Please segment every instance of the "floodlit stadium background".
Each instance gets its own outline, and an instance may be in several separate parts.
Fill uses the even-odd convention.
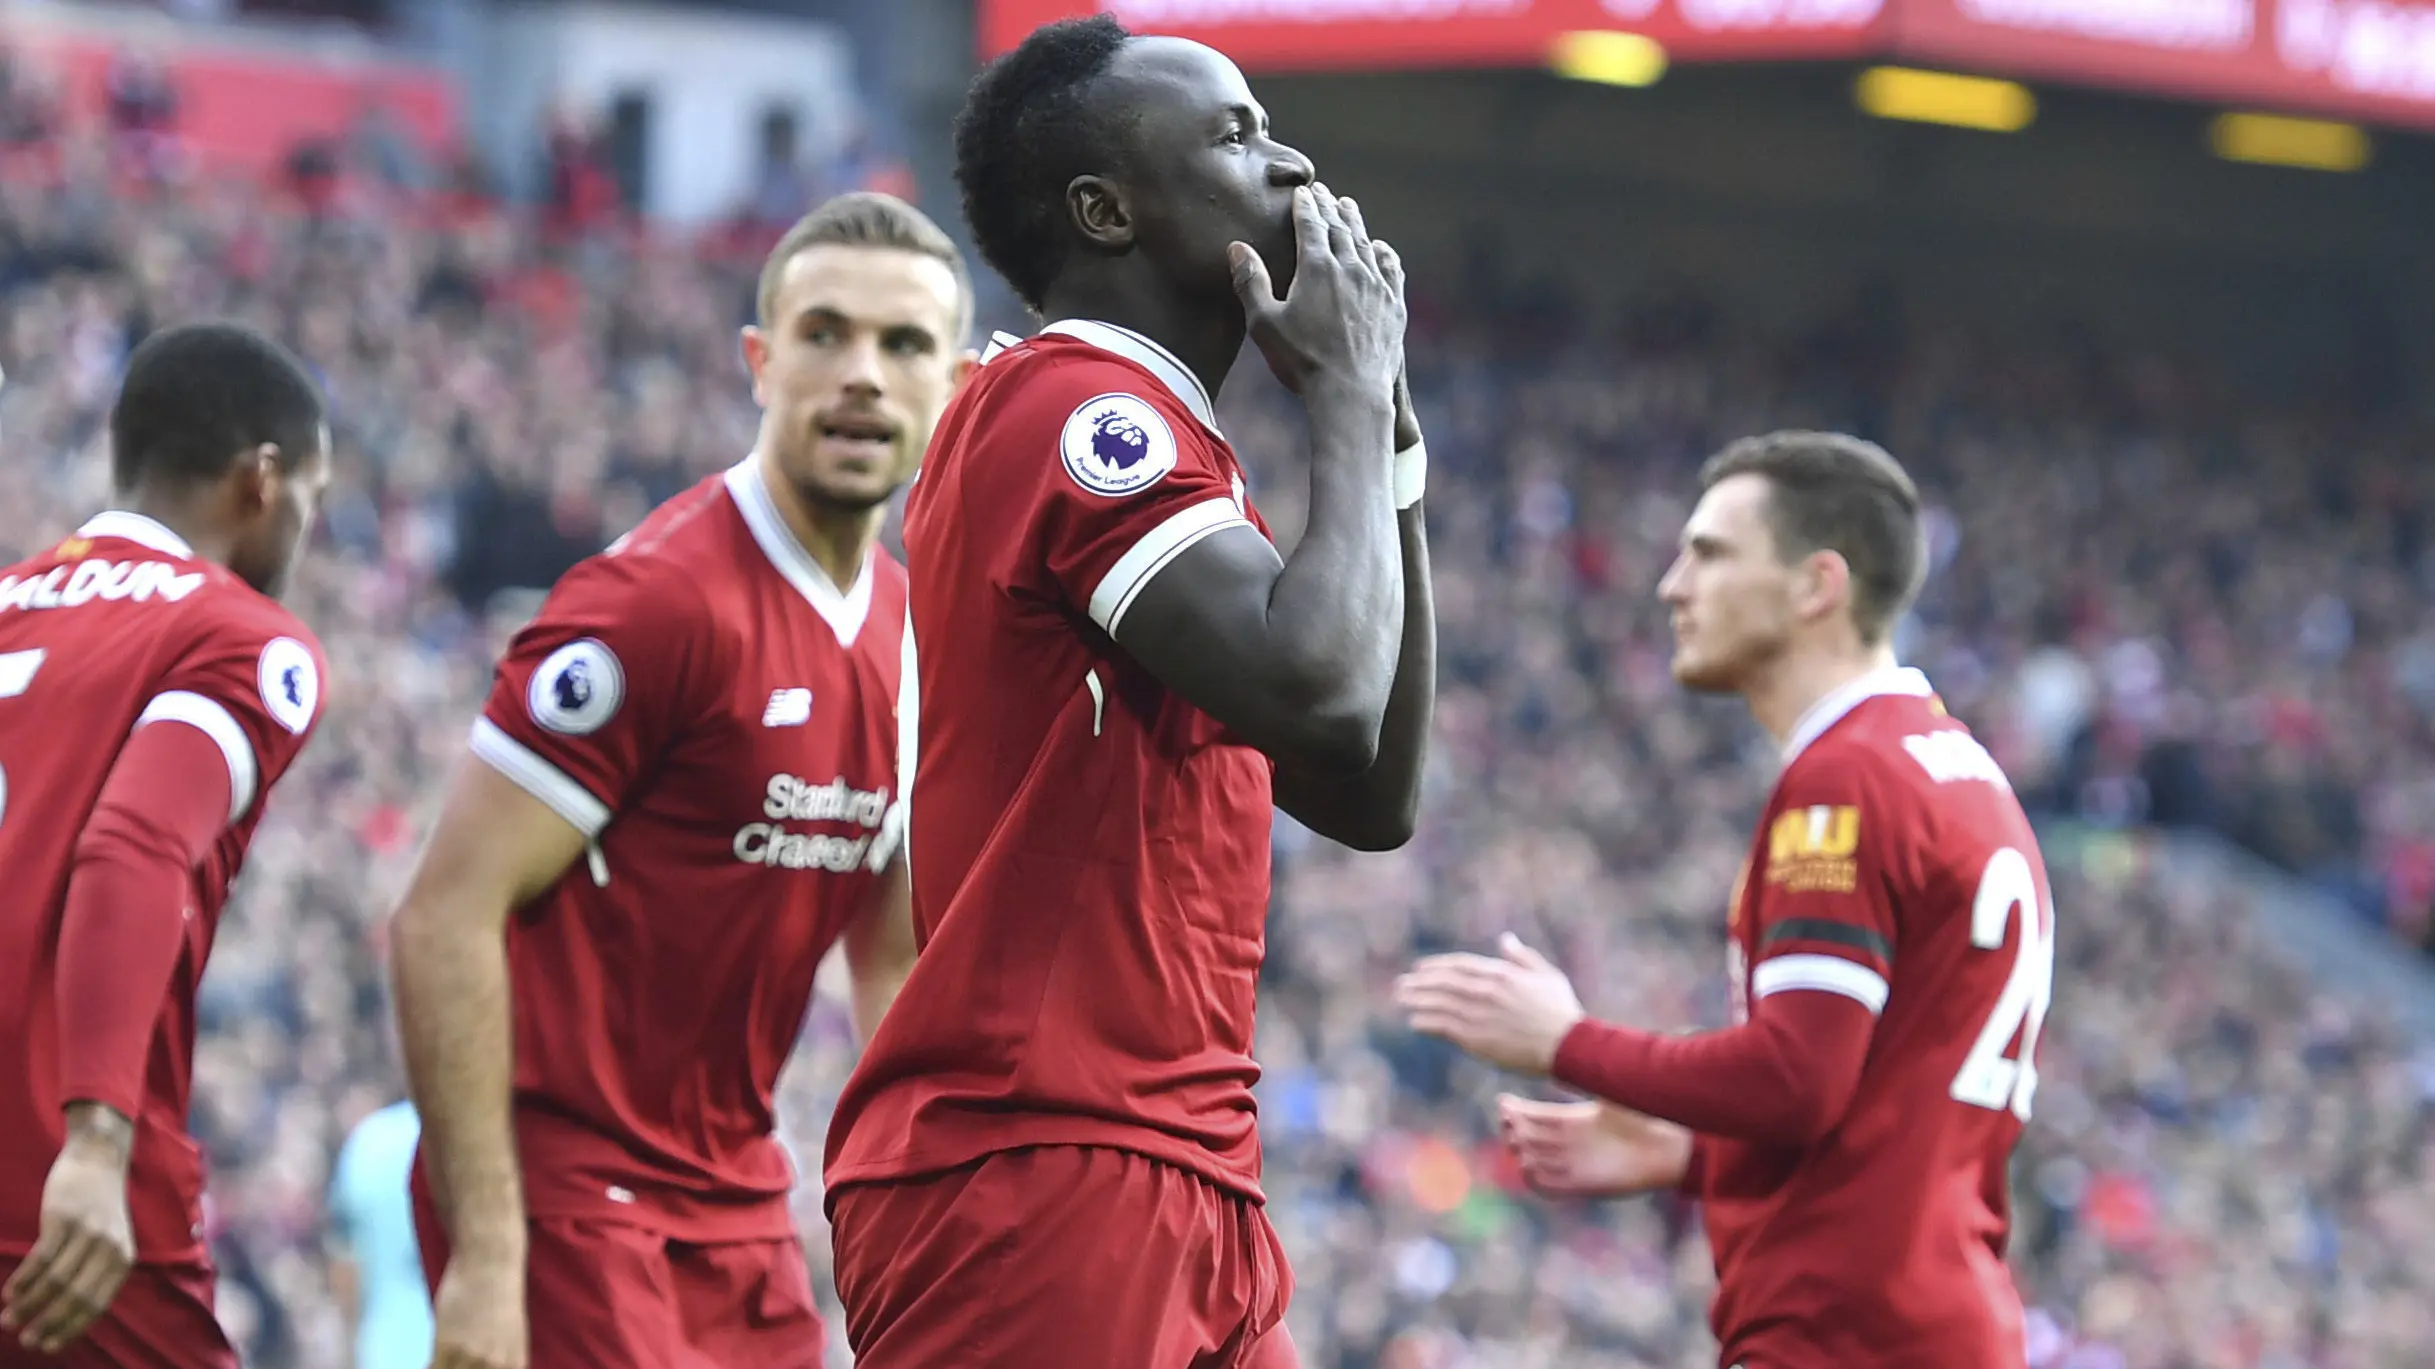
[[[1108,8],[1238,54],[1275,122],[1414,264],[1413,372],[1435,464],[1430,499],[1444,650],[1439,730],[1421,838],[1396,856],[1349,857],[1283,822],[1261,1048],[1270,1194],[1301,1279],[1293,1326],[1313,1369],[1704,1367],[1705,1250],[1688,1215],[1662,1202],[1559,1208],[1524,1196],[1482,1127],[1495,1081],[1387,1020],[1386,982],[1416,952],[1516,931],[1561,953],[1596,1011],[1650,1025],[1717,1020],[1723,899],[1770,765],[1737,709],[1678,695],[1652,600],[1699,457],[1734,435],[1797,423],[1875,436],[1910,464],[1934,502],[1935,574],[1901,642],[2002,760],[2045,822],[2065,933],[2036,1121],[2019,1156],[2016,1261],[2034,1319],[2033,1364],[2081,1369],[2372,1369],[2423,1362],[2435,1331],[2435,1186],[2428,1178],[2435,889],[2435,250],[2435,5],[2416,0],[1132,0]],[[402,1093],[383,1000],[381,923],[479,699],[491,654],[556,574],[750,442],[752,412],[731,341],[774,231],[827,192],[868,185],[910,195],[959,234],[945,129],[978,56],[1081,0],[778,0],[725,4],[472,0],[0,0],[0,543],[9,560],[60,535],[106,498],[100,422],[127,347],[157,321],[230,312],[281,332],[319,366],[334,398],[341,467],[320,551],[295,600],[330,648],[332,713],[266,826],[206,984],[195,1127],[211,1151],[224,1318],[263,1369],[348,1364],[326,1203],[333,1156],[357,1120]],[[1220,405],[1282,538],[1301,523],[1296,413],[1252,366]],[[785,1088],[786,1126],[808,1173],[852,1044],[841,1005],[821,1004]],[[797,1206],[818,1268],[828,1240],[809,1186]],[[982,326],[1025,326],[991,281]]]

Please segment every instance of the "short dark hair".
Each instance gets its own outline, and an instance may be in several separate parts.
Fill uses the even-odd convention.
[[[833,197],[793,224],[767,258],[759,280],[757,302],[759,324],[765,328],[772,325],[778,291],[787,264],[799,253],[817,246],[840,246],[904,251],[937,259],[949,266],[957,283],[959,299],[959,338],[941,340],[944,345],[961,341],[960,330],[968,328],[972,309],[972,288],[963,259],[952,239],[926,214],[905,201],[880,192],[857,191]]]
[[[292,469],[321,444],[325,410],[319,389],[302,360],[263,334],[234,322],[208,321],[168,327],[149,336],[131,353],[110,420],[113,478],[118,491],[131,491],[146,483],[209,481],[223,476],[234,462],[266,443],[277,445],[283,465]]]
[[[1103,14],[1044,25],[984,68],[972,83],[954,129],[955,173],[967,222],[981,255],[1035,314],[1062,260],[1066,189],[1075,177],[1106,168],[1110,128],[1096,121],[1087,92],[1131,35],[1116,19]]]
[[[1851,569],[1852,617],[1864,644],[1878,645],[1915,598],[1927,572],[1918,487],[1895,459],[1880,446],[1849,435],[1803,431],[1782,431],[1736,441],[1707,461],[1700,474],[1703,491],[1739,474],[1757,475],[1769,483],[1769,525],[1779,555],[1788,563],[1826,549],[1840,554]]]

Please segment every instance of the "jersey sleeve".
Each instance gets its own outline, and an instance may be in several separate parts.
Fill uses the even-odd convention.
[[[1754,1001],[1797,989],[1835,993],[1859,1002],[1873,1014],[1881,1013],[1888,999],[1899,934],[1893,888],[1907,814],[1871,775],[1865,761],[1848,753],[1811,752],[1796,760],[1780,782],[1752,904],[1756,920],[1751,990]]]
[[[1113,637],[1140,590],[1200,540],[1232,526],[1251,527],[1232,467],[1216,438],[1161,392],[1156,382],[1130,367],[1112,364],[1067,364],[1049,372],[1039,393],[1025,398],[1022,443],[1039,453],[1026,459],[1041,471],[1035,519],[1043,560],[1060,595]]]
[[[591,839],[597,839],[677,734],[709,672],[708,615],[688,582],[657,564],[610,555],[584,562],[560,581],[532,622],[518,633],[496,668],[492,690],[470,741],[473,753]]]
[[[199,730],[214,743],[228,770],[231,826],[247,818],[307,745],[322,713],[327,665],[318,641],[291,618],[266,611],[215,618],[175,662],[138,715],[136,728],[176,722]]]

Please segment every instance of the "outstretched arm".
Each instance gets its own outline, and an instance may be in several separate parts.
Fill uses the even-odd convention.
[[[1802,989],[1760,996],[1747,1023],[1725,1030],[1689,1035],[1666,1035],[1587,1020],[1567,977],[1542,956],[1508,935],[1500,958],[1463,953],[1426,957],[1397,984],[1397,999],[1417,1031],[1442,1037],[1490,1064],[1520,1073],[1545,1076],[1619,1106],[1708,1135],[1792,1146],[1811,1144],[1839,1124],[1859,1084],[1875,1026],[1876,1006],[1839,993]]]
[[[1839,994],[1811,991],[1775,994],[1758,1001],[1750,1021],[1736,1028],[1684,1036],[1660,1034],[1585,1020],[1568,1032],[1553,1061],[1552,1077],[1566,1086],[1652,1117],[1678,1123],[1702,1135],[1794,1147],[1811,1145],[1839,1125],[1857,1089],[1876,1020],[1867,1007]]]

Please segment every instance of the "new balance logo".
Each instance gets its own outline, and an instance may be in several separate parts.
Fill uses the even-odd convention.
[[[806,688],[777,689],[771,695],[762,719],[764,726],[770,728],[802,726],[809,722],[813,700],[811,691]]]

